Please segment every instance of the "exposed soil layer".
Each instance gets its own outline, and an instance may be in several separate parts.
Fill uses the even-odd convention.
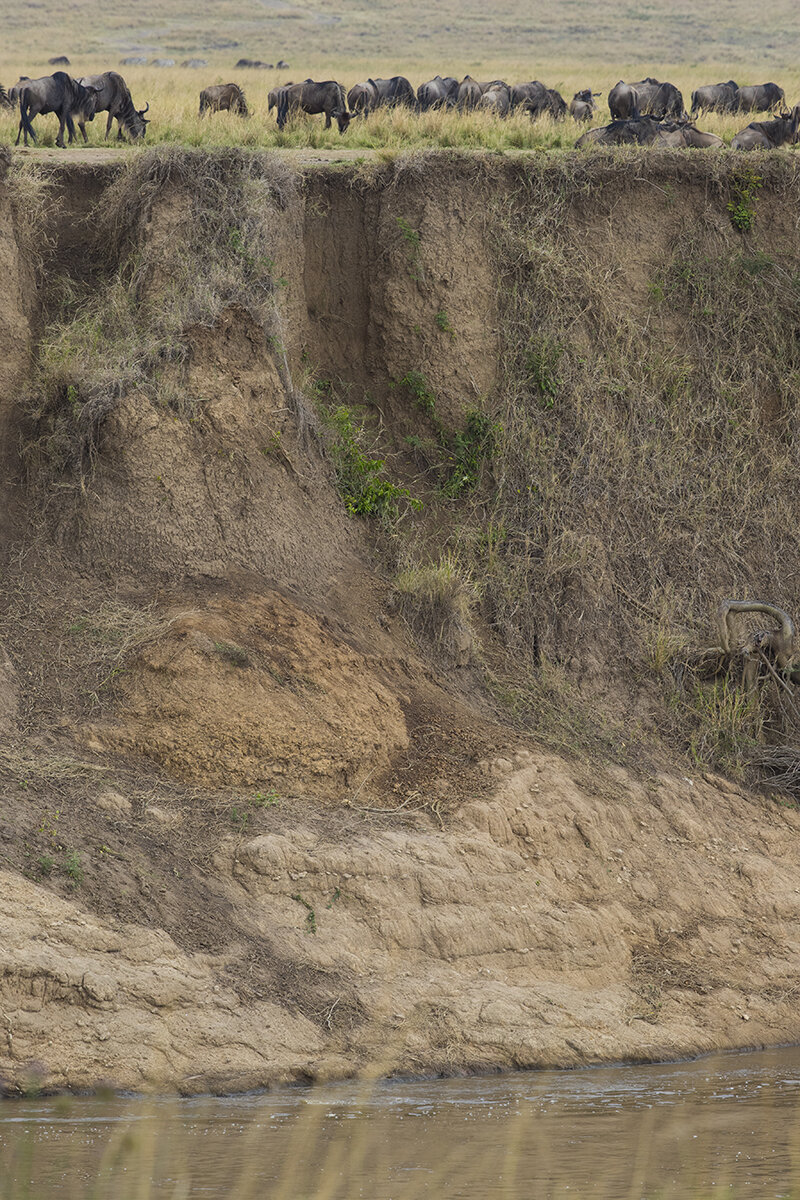
[[[664,731],[659,677],[624,658],[631,626],[613,545],[585,532],[549,531],[565,557],[556,568],[545,545],[520,550],[558,579],[562,606],[542,626],[542,648],[572,676],[574,691],[597,725],[632,730],[600,754],[594,739],[544,738],[541,714],[523,720],[497,685],[528,669],[510,631],[484,605],[455,657],[403,616],[392,583],[410,540],[438,547],[455,528],[482,528],[495,486],[387,525],[348,513],[328,429],[313,409],[312,394],[366,402],[367,427],[399,482],[428,497],[437,479],[421,458],[503,387],[510,266],[499,261],[493,220],[525,183],[525,165],[426,154],[395,165],[315,165],[290,187],[277,169],[269,206],[270,259],[227,230],[248,284],[237,291],[197,272],[209,296],[145,368],[89,388],[71,361],[42,382],[58,323],[85,322],[92,297],[111,297],[166,324],[181,301],[173,289],[196,215],[191,169],[167,176],[101,240],[102,214],[118,199],[130,161],[45,166],[38,251],[13,173],[0,183],[0,384],[2,613],[0,639],[0,1084],[8,1091],[97,1085],[202,1092],[375,1072],[445,1072],[668,1057],[800,1039],[800,812],[694,763]],[[647,319],[657,267],[689,227],[702,263],[727,242],[731,167],[669,155],[576,159],[567,220],[575,256],[606,280],[610,305]],[[800,259],[793,166],[763,170],[757,230],[742,252],[754,272],[768,248],[787,270]],[[792,381],[777,387],[764,366],[763,428],[785,446],[793,439]],[[576,307],[573,336],[593,365],[604,361],[603,323]],[[695,334],[689,312],[658,315],[658,347],[686,347]],[[552,410],[541,350],[535,364],[540,407]],[[435,397],[435,419],[414,390],[420,379]],[[717,585],[728,586],[730,559],[717,568]],[[637,563],[659,550],[636,542]]]

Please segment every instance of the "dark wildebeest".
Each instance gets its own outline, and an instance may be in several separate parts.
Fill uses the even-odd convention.
[[[199,116],[203,116],[207,111],[211,112],[228,111],[243,117],[249,116],[245,95],[240,86],[235,83],[228,83],[209,86],[201,91],[199,101]]]
[[[621,145],[630,144],[701,148],[720,147],[724,145],[721,138],[695,129],[689,122],[661,121],[649,114],[631,119],[613,121],[607,126],[589,131],[576,141],[577,148],[592,145]]]
[[[136,110],[126,83],[122,76],[112,70],[98,75],[81,78],[79,82],[85,87],[93,87],[97,94],[95,113],[107,111],[108,115],[105,138],[110,134],[114,119],[118,121],[118,140],[122,139],[124,131],[132,141],[145,137],[147,121],[144,116],[149,109],[149,101],[143,110]]]
[[[459,85],[457,95],[457,106],[460,111],[466,111],[474,109],[479,105],[482,93],[481,85],[473,78],[469,75],[466,75]]]
[[[48,59],[48,65],[61,66],[70,66],[71,64],[69,58],[65,55],[58,55]]]
[[[376,107],[378,102],[376,88],[373,80],[367,80],[353,85],[347,95],[347,105],[350,112],[354,115],[362,114],[366,119],[371,109]]]
[[[284,128],[290,112],[301,111],[309,115],[325,114],[325,128],[331,128],[332,119],[336,120],[340,135],[345,132],[353,115],[348,111],[344,85],[332,80],[317,82],[308,80],[300,84],[294,84],[278,89],[277,106],[277,124],[280,129]]]
[[[387,79],[380,78],[368,80],[376,90],[378,99],[377,104],[387,107],[406,106],[412,108],[416,107],[416,98],[413,87],[408,79],[402,76],[395,76]]]
[[[569,112],[576,121],[583,122],[587,122],[591,120],[597,108],[594,99],[603,93],[592,93],[591,89],[585,89],[575,94],[569,106]]]
[[[770,149],[778,147],[787,143],[796,144],[800,138],[798,132],[800,128],[800,104],[794,107],[790,112],[783,110],[778,118],[771,121],[753,122],[734,136],[730,148],[739,150]]]
[[[532,120],[541,116],[549,116],[556,120],[564,117],[568,111],[566,103],[556,89],[543,88],[542,92],[534,91],[522,104],[522,108],[530,113]]]
[[[554,120],[559,120],[565,118],[569,108],[561,95],[556,89],[547,88],[548,104],[547,109]]]
[[[738,107],[738,86],[733,80],[727,82],[702,86],[691,93],[691,118],[696,117],[701,112],[732,112]]]
[[[433,79],[421,84],[417,91],[417,106],[420,111],[427,111],[433,108],[445,108],[454,107],[457,103],[459,83],[454,78],[437,76]]]
[[[634,82],[630,85],[635,91],[637,95],[637,105],[640,115],[652,115],[662,120],[669,117],[679,119],[685,116],[684,102],[681,92],[671,83],[658,81],[651,76],[641,81]]]
[[[261,60],[254,60],[247,58],[240,58],[235,65],[235,69],[274,69],[273,64],[265,62]]]
[[[737,95],[737,111],[750,111],[765,112],[785,104],[785,97],[784,90],[774,83],[770,82],[762,85],[739,87]]]
[[[67,126],[70,144],[75,140],[74,118],[78,118],[85,141],[88,141],[84,123],[94,118],[97,94],[95,88],[83,86],[64,72],[59,71],[50,76],[32,80],[21,80],[18,89],[20,112],[19,130],[15,144],[19,144],[20,137],[24,133],[24,145],[28,145],[28,135],[37,140],[31,121],[39,114],[54,113],[59,117],[59,130],[55,145],[64,148],[63,133]]]
[[[636,120],[640,115],[638,94],[633,86],[620,80],[610,91],[608,95],[609,110],[612,120]]]
[[[482,92],[479,103],[479,107],[487,111],[493,112],[501,117],[505,117],[510,110],[510,88],[505,82],[497,80],[481,86]]]
[[[283,60],[279,60],[276,65],[276,69],[281,70],[285,70],[289,69],[289,63]]]
[[[512,110],[518,107],[522,107],[532,112],[531,104],[536,111],[544,111],[547,106],[547,89],[541,81],[531,81],[511,86],[511,106]]]
[[[1,84],[0,86],[0,107],[12,107],[12,102],[9,98],[8,94],[5,89]]]

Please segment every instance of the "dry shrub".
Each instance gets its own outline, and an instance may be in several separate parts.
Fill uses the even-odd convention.
[[[474,658],[475,642],[472,615],[477,596],[477,589],[471,578],[466,575],[452,554],[441,556],[438,562],[417,566],[408,566],[397,573],[393,590],[394,603],[418,638],[430,647],[437,656],[454,665],[466,665]]]
[[[103,273],[83,295],[69,294],[67,303],[42,336],[36,380],[29,404],[36,432],[27,450],[31,470],[82,478],[93,469],[101,425],[123,395],[137,389],[156,403],[172,403],[181,391],[170,384],[170,367],[181,367],[187,348],[185,332],[190,325],[212,325],[224,309],[235,304],[247,310],[260,324],[286,378],[277,298],[283,283],[277,276],[274,254],[277,221],[296,195],[296,176],[277,157],[227,150],[211,153],[172,148],[139,153],[106,190],[89,224],[95,226],[91,252]],[[159,207],[168,206],[167,225],[162,238],[148,236],[148,227]],[[174,406],[178,416],[186,415],[179,402]]]

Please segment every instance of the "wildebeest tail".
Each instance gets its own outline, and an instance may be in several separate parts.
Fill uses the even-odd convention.
[[[0,105],[6,107],[11,107],[11,103],[9,99],[8,94],[2,84],[0,84]]]

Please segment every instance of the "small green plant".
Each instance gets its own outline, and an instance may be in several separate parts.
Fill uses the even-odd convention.
[[[561,382],[557,372],[563,349],[560,344],[545,336],[537,336],[529,341],[524,364],[528,374],[528,384],[538,391],[542,405],[546,409],[551,409],[555,402]]]
[[[256,792],[252,799],[253,804],[258,808],[277,807],[281,804],[281,800],[275,788],[271,788],[264,792],[260,791]]]
[[[361,448],[365,433],[364,426],[357,421],[351,408],[341,404],[325,414],[324,419],[334,433],[331,451],[335,469],[338,488],[348,512],[361,516],[377,516],[391,522],[399,518],[401,504],[406,504],[414,510],[420,510],[422,502],[412,497],[408,489],[395,484],[384,476],[385,460],[370,456]]]
[[[341,895],[341,891],[339,887],[336,887],[332,896],[331,899],[326,906],[327,909],[332,909],[335,903],[340,899]]]
[[[66,855],[64,863],[64,870],[71,882],[73,888],[78,888],[82,883],[84,879],[84,870],[80,856],[78,852],[73,850]]]
[[[298,893],[292,895],[292,899],[304,906],[307,911],[306,922],[307,932],[313,934],[317,934],[317,927],[314,907]]]
[[[752,229],[756,219],[755,202],[758,190],[763,186],[763,178],[752,169],[748,168],[735,178],[732,184],[732,198],[726,206],[730,216],[731,223],[741,232],[747,232]]]
[[[455,331],[445,310],[441,310],[435,314],[434,322],[437,328],[442,332],[455,336]]]
[[[479,482],[481,467],[484,461],[493,455],[497,437],[502,427],[479,409],[469,409],[466,415],[464,428],[450,436],[446,463],[449,473],[441,489],[444,495],[454,498],[473,490]]]
[[[400,385],[409,391],[415,404],[429,415],[434,418],[436,407],[436,397],[424,375],[420,371],[410,370],[400,381]]]
[[[49,876],[52,872],[55,860],[51,855],[44,854],[39,857],[38,862],[39,871],[42,876]]]

